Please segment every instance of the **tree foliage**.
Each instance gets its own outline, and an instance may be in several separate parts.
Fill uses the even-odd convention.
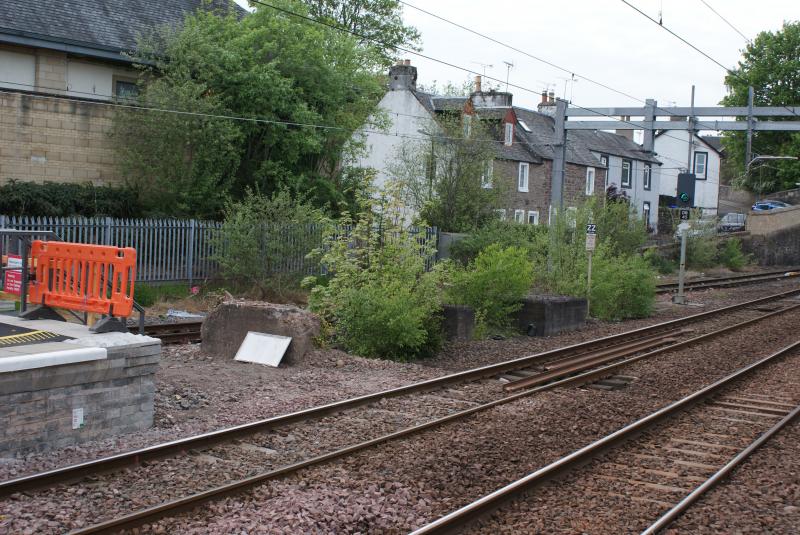
[[[762,32],[745,49],[737,68],[724,78],[730,92],[721,102],[727,106],[747,106],[749,85],[754,87],[754,106],[797,106],[800,102],[800,22],[785,22],[781,30],[774,32]],[[742,132],[725,133],[724,142],[728,155],[743,177],[735,182],[755,193],[767,193],[796,187],[800,174],[800,161],[778,161],[754,165],[748,176],[744,176],[746,134]],[[777,132],[757,131],[753,137],[753,154],[778,156],[783,155],[795,156],[800,154],[800,132]]]
[[[402,5],[396,0],[302,0],[307,6],[310,15],[317,19],[328,20],[361,36],[360,43],[364,46],[372,49],[376,58],[385,66],[389,65],[397,54],[395,47],[416,49],[421,36],[414,27],[404,24],[402,17]]]
[[[279,190],[306,194],[316,206],[329,206],[334,212],[347,207],[363,178],[342,166],[343,158],[361,147],[350,142],[352,133],[365,122],[382,92],[379,72],[385,62],[385,49],[362,45],[354,36],[258,5],[255,12],[242,18],[203,12],[188,16],[180,30],[162,29],[142,40],[135,58],[141,61],[143,72],[140,98],[143,106],[184,111],[180,114],[138,109],[118,114],[115,125],[122,171],[155,213],[209,217],[221,215],[225,197],[242,198],[249,186],[268,196]],[[306,13],[308,3],[297,0],[274,0],[277,5],[293,12]],[[369,10],[364,5],[362,18],[350,18],[350,24],[367,24]]]
[[[406,202],[429,224],[447,232],[464,232],[474,230],[491,220],[508,186],[504,181],[492,177],[492,165],[495,155],[495,143],[490,126],[476,116],[454,117],[439,117],[436,122],[426,127],[428,139],[408,141],[401,145],[389,169],[390,175],[403,189]],[[487,180],[491,183],[491,187],[484,187]]]

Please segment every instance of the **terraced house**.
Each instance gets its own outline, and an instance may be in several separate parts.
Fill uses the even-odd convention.
[[[137,74],[127,53],[136,49],[137,37],[163,26],[175,26],[181,24],[186,14],[198,9],[241,10],[232,0],[69,0],[3,0],[0,4],[0,166],[0,183],[8,180],[113,183],[120,179],[115,167],[114,143],[125,143],[109,137],[114,108],[103,104],[129,100],[137,91]]]
[[[491,187],[500,180],[511,186],[505,201],[496,208],[500,216],[523,223],[540,224],[549,221],[555,137],[554,121],[555,100],[551,94],[544,93],[536,111],[514,105],[512,93],[482,90],[480,77],[476,77],[475,90],[467,97],[446,97],[429,94],[416,89],[417,69],[407,61],[390,68],[388,90],[379,105],[391,122],[386,134],[372,131],[365,134],[367,153],[357,162],[359,166],[374,169],[378,186],[391,180],[391,160],[406,137],[419,136],[430,122],[443,114],[457,112],[466,117],[477,116],[494,127],[490,129],[498,134],[493,161],[488,165],[483,187]],[[607,186],[614,183],[628,192],[633,204],[651,228],[656,228],[658,197],[658,160],[645,152],[629,137],[608,132],[570,131],[567,137],[565,176],[563,188],[564,207],[576,207],[590,197],[603,195]]]

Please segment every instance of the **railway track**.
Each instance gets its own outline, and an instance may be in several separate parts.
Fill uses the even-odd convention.
[[[769,282],[786,278],[800,276],[800,270],[793,268],[789,270],[781,270],[751,274],[737,275],[726,277],[699,279],[685,282],[684,287],[684,291],[693,291],[714,288],[722,288],[740,286],[765,282]],[[677,292],[678,288],[678,283],[665,283],[656,285],[656,293],[661,294]]]
[[[544,511],[555,503],[590,503],[595,507],[610,507],[627,532],[635,528],[638,518],[627,519],[625,510],[617,510],[621,503],[638,503],[637,515],[641,517],[641,504],[648,506],[653,515],[650,524],[642,527],[641,534],[654,535],[665,528],[705,493],[716,485],[759,447],[800,415],[800,379],[786,380],[786,370],[778,374],[775,369],[782,359],[789,359],[793,370],[800,361],[800,340],[789,345],[691,394],[437,520],[414,531],[411,535],[430,535],[465,531],[472,523],[481,522],[481,531],[494,532],[528,531],[536,527],[526,526],[531,510]],[[599,526],[594,516],[598,511],[571,511],[572,518],[582,514],[586,525]],[[537,500],[536,490],[544,491],[548,483],[547,495]],[[577,471],[581,473],[567,479],[564,474]],[[614,526],[603,526],[610,532],[619,532]]]
[[[163,344],[175,344],[196,343],[201,341],[201,333],[202,321],[194,321],[192,322],[181,322],[157,324],[145,325],[144,334],[152,337],[159,338]],[[129,326],[129,331],[135,334],[139,333],[139,326]]]
[[[606,377],[625,364],[680,347],[685,347],[800,307],[796,299],[799,289],[738,304],[571,346],[458,373],[402,387],[140,449],[0,483],[0,497],[54,487],[62,483],[80,481],[88,477],[96,484],[97,478],[114,477],[100,474],[131,468],[120,474],[124,481],[113,484],[120,487],[134,486],[149,478],[158,478],[164,463],[180,457],[184,469],[199,474],[193,495],[182,488],[170,489],[173,499],[79,529],[76,533],[106,533],[134,527],[193,508],[207,501],[238,493],[266,481],[284,477],[305,468],[340,458],[376,445],[421,432],[530,395],[548,388]],[[338,412],[363,410],[363,428],[352,428],[352,435],[375,437],[342,448],[340,444],[323,444],[293,458],[274,459],[274,452],[263,446],[266,436],[313,422],[315,434],[324,438],[326,426],[335,424]],[[512,395],[506,395],[509,378],[528,379],[547,371],[548,362],[562,367],[562,374]],[[221,477],[218,471],[203,465],[211,459],[227,458],[246,455],[249,464],[239,472]],[[410,408],[431,405],[427,420],[421,424]],[[691,322],[694,331],[690,333],[684,327]],[[571,365],[564,367],[566,358],[572,359]],[[392,424],[385,422],[391,414]]]

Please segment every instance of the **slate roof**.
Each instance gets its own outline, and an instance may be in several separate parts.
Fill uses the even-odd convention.
[[[523,121],[531,131],[527,132],[519,124],[515,125],[515,141],[510,147],[498,142],[496,150],[497,158],[538,163],[545,159],[554,159],[554,150],[555,136],[554,119],[548,115],[529,109],[513,106],[518,121]],[[587,166],[600,166],[599,158],[591,151],[660,164],[659,160],[643,151],[641,146],[622,136],[610,132],[574,130],[568,132],[566,160],[570,163]],[[454,97],[434,95],[420,91],[413,91],[414,95],[425,109],[432,114],[463,109],[468,97]],[[480,117],[486,119],[502,119],[507,114],[507,108],[478,108],[477,112]]]
[[[570,135],[575,135],[580,138],[583,144],[591,150],[602,153],[629,159],[634,159],[661,165],[661,162],[654,156],[645,152],[641,146],[623,136],[609,132],[589,130],[575,130],[570,132]]]
[[[722,145],[722,136],[701,136],[697,135],[697,137],[706,143],[710,147],[718,153],[721,154],[724,152],[724,148]]]
[[[120,0],[1,0],[0,5],[0,42],[13,42],[27,44],[18,38],[37,40],[36,46],[66,50],[65,45],[73,45],[116,53],[133,50],[138,36],[164,25],[175,25],[182,22],[186,14],[208,4],[210,9],[241,14],[247,13],[231,0]],[[41,41],[53,44],[46,47]]]

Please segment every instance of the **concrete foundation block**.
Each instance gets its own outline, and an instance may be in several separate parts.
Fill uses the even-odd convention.
[[[517,314],[517,324],[521,332],[533,336],[549,336],[577,329],[584,325],[587,317],[587,299],[562,296],[530,296],[523,300],[522,307]]]
[[[471,307],[460,305],[443,305],[443,329],[446,341],[468,341],[473,338],[475,323],[475,312]]]

